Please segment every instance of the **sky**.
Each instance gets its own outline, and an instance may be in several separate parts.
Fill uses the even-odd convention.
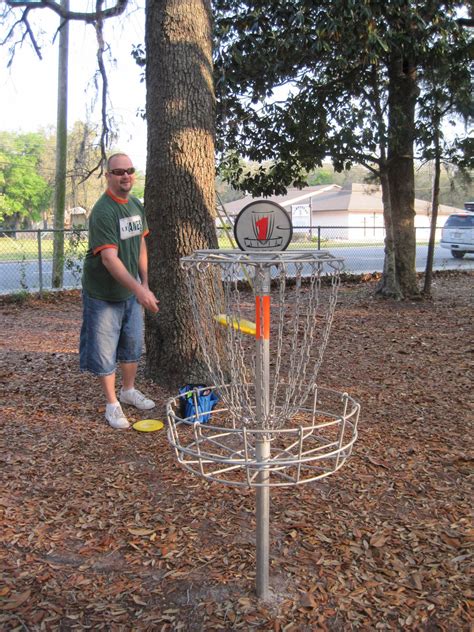
[[[41,43],[42,60],[39,59],[28,40],[17,50],[11,67],[7,68],[9,58],[8,46],[0,46],[0,131],[31,132],[50,126],[55,127],[57,115],[57,92],[58,38],[53,41],[59,20],[58,16],[47,8],[32,10],[31,24]],[[144,43],[144,0],[135,0],[126,15],[107,20],[105,26],[105,38],[110,47],[115,63],[108,63],[108,75],[110,87],[110,111],[116,120],[119,136],[116,148],[129,153],[137,168],[145,171],[146,161],[146,123],[136,115],[138,109],[145,106],[145,84],[140,82],[141,69],[137,66],[131,56],[132,44]],[[71,21],[69,35],[68,122],[69,130],[77,120],[100,122],[100,101],[93,110],[91,106],[94,93],[93,78],[97,68],[95,31],[92,26]],[[71,1],[71,9],[83,11],[86,3]],[[0,41],[6,36],[3,24],[0,28]],[[15,9],[16,15],[21,15],[21,9]],[[87,1],[92,6],[96,3]]]

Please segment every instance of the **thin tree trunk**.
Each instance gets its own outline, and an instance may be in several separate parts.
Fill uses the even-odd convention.
[[[434,133],[435,151],[434,172],[432,190],[432,208],[430,226],[430,232],[423,290],[423,295],[428,298],[431,297],[431,289],[436,231],[437,220],[438,216],[439,204],[440,175],[441,169],[439,134],[439,121],[436,121]]]
[[[189,382],[201,382],[205,373],[199,350],[183,271],[180,267],[180,258],[200,249],[218,247],[215,228],[214,143],[215,100],[213,87],[211,42],[212,28],[210,0],[148,0],[146,10],[146,61],[148,146],[145,202],[150,233],[148,240],[150,286],[160,300],[160,313],[156,316],[146,316],[147,375],[166,386],[175,388]]]
[[[419,297],[416,273],[416,239],[414,223],[415,216],[414,203],[415,196],[413,147],[414,137],[415,106],[418,93],[415,65],[403,58],[397,58],[391,61],[389,69],[388,161],[388,175],[390,195],[390,203],[393,228],[396,273],[397,279],[403,298],[415,298]]]

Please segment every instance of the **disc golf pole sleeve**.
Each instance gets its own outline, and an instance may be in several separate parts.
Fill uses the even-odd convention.
[[[256,298],[256,338],[258,339],[269,340],[270,336],[270,296],[266,295],[261,296],[257,295]]]

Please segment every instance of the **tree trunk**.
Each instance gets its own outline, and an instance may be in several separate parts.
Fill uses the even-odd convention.
[[[145,204],[150,232],[148,239],[150,287],[160,300],[160,313],[156,316],[146,315],[146,374],[165,386],[175,388],[189,382],[202,382],[204,373],[183,272],[180,268],[180,258],[200,249],[217,248],[215,225],[215,185],[214,140],[215,102],[212,72],[212,24],[210,0],[148,0],[146,10],[146,63],[148,146]]]
[[[434,137],[435,150],[434,173],[432,189],[432,206],[430,226],[430,233],[426,266],[423,291],[423,295],[427,298],[431,297],[431,289],[436,231],[436,227],[437,223],[439,206],[440,174],[441,170],[440,147],[440,140],[439,121],[436,117],[434,124],[435,124]]]
[[[414,138],[415,105],[418,92],[416,81],[416,68],[411,62],[401,58],[395,58],[389,65],[389,89],[388,144],[388,177],[390,193],[390,201],[393,229],[395,261],[397,280],[403,298],[416,298],[420,296],[416,275],[416,236],[414,222],[415,217],[414,202],[415,196],[413,146]]]
[[[400,299],[401,295],[397,280],[396,273],[392,215],[391,211],[389,183],[387,169],[387,127],[382,99],[380,92],[381,79],[379,67],[372,64],[371,73],[371,77],[372,105],[375,113],[375,117],[374,121],[377,127],[379,138],[380,156],[378,162],[378,175],[381,183],[384,223],[385,228],[384,267],[382,277],[376,288],[376,294],[385,297]]]
[[[390,202],[390,192],[387,172],[385,164],[380,164],[380,176],[382,192],[383,209],[385,230],[384,266],[382,279],[377,286],[376,294],[389,298],[393,298],[399,300],[401,297],[401,291],[397,279],[395,259],[394,236],[393,226]]]

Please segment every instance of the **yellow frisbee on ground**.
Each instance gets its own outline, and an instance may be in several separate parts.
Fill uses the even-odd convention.
[[[164,427],[164,423],[162,421],[153,419],[146,419],[135,422],[133,425],[133,428],[138,431],[145,432],[151,432],[155,431],[160,430]]]

